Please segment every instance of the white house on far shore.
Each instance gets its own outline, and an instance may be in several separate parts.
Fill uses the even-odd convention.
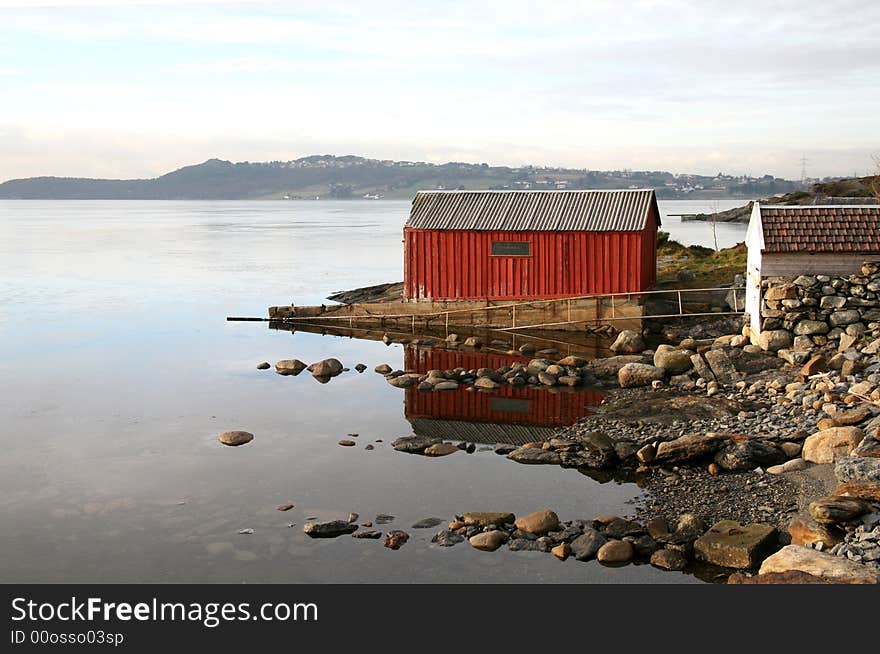
[[[746,290],[746,311],[750,316],[750,327],[754,336],[760,334],[762,301],[761,283],[764,278],[823,274],[831,276],[859,273],[863,261],[880,259],[880,204],[763,205],[754,202],[746,238],[748,251]]]

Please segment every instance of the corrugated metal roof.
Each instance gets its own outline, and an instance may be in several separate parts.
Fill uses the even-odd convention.
[[[764,242],[764,251],[770,253],[794,253],[801,252],[824,253],[880,253],[880,205],[848,206],[812,205],[760,205]]]
[[[428,229],[498,231],[640,231],[644,229],[652,205],[657,205],[653,189],[631,190],[464,191],[420,191],[414,196],[410,217],[405,226],[418,229]]]

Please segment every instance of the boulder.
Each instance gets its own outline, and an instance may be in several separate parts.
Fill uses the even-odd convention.
[[[834,416],[834,421],[837,426],[852,426],[862,422],[873,416],[873,412],[868,404],[859,404],[851,408],[838,411]]]
[[[261,370],[265,370],[270,368],[272,366],[267,362],[261,362],[261,363],[257,365],[257,369]]]
[[[481,532],[469,538],[470,545],[476,549],[484,551],[495,551],[508,540],[508,536],[505,532],[498,530],[491,530],[493,531]]]
[[[314,522],[308,523],[304,526],[303,531],[312,538],[334,538],[339,536],[352,533],[358,529],[358,525],[342,520],[335,520],[323,522]]]
[[[398,388],[407,388],[419,384],[418,378],[410,375],[401,375],[396,377],[388,377],[386,380],[388,384]]]
[[[775,543],[776,537],[776,529],[769,525],[757,523],[744,525],[731,520],[721,520],[694,542],[694,551],[697,558],[705,562],[728,568],[751,569],[756,568]]]
[[[684,513],[679,516],[676,526],[675,535],[687,534],[691,536],[689,540],[694,540],[706,531],[706,525],[700,517],[693,513]]]
[[[640,448],[636,453],[636,456],[639,462],[646,464],[652,462],[656,456],[657,449],[654,444],[649,443]]]
[[[788,363],[795,366],[801,366],[807,361],[810,356],[810,352],[805,351],[782,349],[777,352],[777,355]]]
[[[827,295],[821,297],[819,304],[820,309],[838,309],[843,308],[846,303],[846,298],[844,297],[833,295]]]
[[[842,496],[828,496],[814,501],[809,504],[809,511],[811,516],[816,522],[824,525],[833,524],[838,524],[850,521],[872,510],[869,503],[858,498]]]
[[[461,450],[456,445],[440,442],[442,443],[436,443],[429,446],[424,449],[424,454],[427,456],[436,457],[447,456]]]
[[[409,536],[405,531],[399,530],[390,530],[385,537],[384,546],[393,550],[397,550],[409,540]]]
[[[662,442],[658,445],[655,460],[669,462],[677,462],[710,455],[715,453],[730,436],[726,434],[710,432],[703,434],[689,434],[668,442]]]
[[[763,298],[769,302],[776,302],[785,299],[794,299],[798,297],[798,291],[794,286],[788,285],[783,285],[779,286],[772,286],[766,290]]]
[[[482,338],[473,336],[468,338],[464,341],[463,345],[467,347],[477,348],[481,348],[483,344]]]
[[[297,359],[293,359],[291,360],[282,360],[275,363],[275,369],[279,374],[296,376],[307,367],[305,363]]]
[[[563,542],[556,546],[551,549],[551,554],[561,561],[565,561],[571,553],[571,549],[568,543]]]
[[[789,523],[788,530],[791,537],[791,544],[806,546],[822,542],[825,546],[830,547],[842,541],[842,533],[833,527],[817,523],[810,515],[806,515],[796,517]]]
[[[218,440],[225,445],[230,446],[238,446],[243,445],[252,441],[254,437],[254,434],[244,431],[239,431],[229,431],[221,433],[218,437]]]
[[[618,370],[618,380],[621,388],[648,386],[655,380],[662,380],[665,372],[661,369],[651,365],[640,363],[628,363]]]
[[[833,327],[844,326],[859,322],[861,319],[861,315],[857,309],[849,309],[848,310],[836,311],[830,314],[828,318],[829,324]]]
[[[710,349],[704,353],[704,357],[712,371],[716,380],[720,383],[727,384],[733,384],[738,376],[737,372],[726,352],[720,349]]]
[[[816,346],[811,338],[812,337],[800,335],[795,337],[793,341],[792,349],[796,351],[802,351],[807,352],[811,351]],[[781,353],[787,350],[781,348],[778,352],[779,356],[783,356]]]
[[[852,451],[852,456],[867,457],[880,457],[880,440],[871,436],[865,436],[858,446]]]
[[[464,537],[454,532],[447,530],[441,530],[432,538],[431,542],[443,547],[450,547],[463,541]]]
[[[459,386],[458,382],[450,380],[442,381],[434,385],[433,389],[437,391],[451,391],[458,390]]]
[[[632,354],[628,355],[620,355],[604,358],[595,359],[588,362],[587,368],[598,377],[608,377],[617,376],[620,370],[626,365],[630,363],[646,363],[647,360],[645,356],[637,354]]]
[[[674,550],[666,549],[662,549],[654,552],[651,556],[650,561],[651,565],[665,570],[678,571],[684,570],[687,565],[687,560],[681,552]]]
[[[684,373],[692,367],[691,357],[691,353],[684,350],[674,348],[670,345],[662,344],[656,349],[653,359],[654,366],[663,370],[672,375]]]
[[[833,494],[840,496],[847,496],[859,498],[871,502],[880,503],[880,482],[848,482],[839,484]]]
[[[792,336],[790,332],[786,330],[778,329],[780,330],[768,330],[762,331],[757,340],[757,344],[763,351],[775,352],[781,349],[789,349],[792,345]]]
[[[787,458],[785,453],[768,443],[753,438],[745,441],[733,442],[723,447],[715,456],[715,462],[722,468],[729,471],[738,471],[753,470],[759,467],[763,468],[783,463]]]
[[[621,540],[611,540],[600,547],[596,554],[596,556],[599,562],[609,564],[623,564],[628,563],[633,559],[634,551],[632,544],[630,542]]]
[[[583,445],[585,451],[582,455],[589,459],[591,467],[600,468],[604,468],[614,464],[618,460],[615,444],[603,431],[592,430],[578,435],[579,442]]]
[[[572,355],[565,357],[556,362],[556,365],[560,366],[569,367],[580,368],[587,364],[587,359]]]
[[[853,456],[842,458],[836,462],[834,470],[835,475],[840,482],[857,482],[861,483],[868,482],[875,483],[880,482],[880,458],[870,457],[861,457]]]
[[[375,372],[380,374],[387,375],[392,372],[392,368],[387,364],[381,364],[374,368]]]
[[[784,464],[773,465],[766,468],[767,473],[776,475],[803,470],[807,467],[807,463],[801,458],[799,457],[785,462]]]
[[[642,352],[646,349],[644,341],[640,333],[632,330],[622,330],[619,334],[609,349],[616,354],[634,354]]]
[[[429,517],[431,518],[425,518],[414,523],[410,528],[417,529],[425,529],[434,527],[440,524],[442,524],[443,520],[439,518]]]
[[[548,450],[529,448],[519,448],[507,454],[507,458],[523,464],[549,464],[558,465],[562,462],[560,454],[552,450]]]
[[[691,356],[692,367],[702,379],[708,382],[716,381],[715,376],[702,354],[696,353]]]
[[[603,535],[610,539],[621,539],[627,536],[635,536],[644,533],[645,529],[637,522],[628,520],[615,516],[604,526]]]
[[[784,573],[795,571],[812,575],[831,583],[854,584],[875,584],[880,583],[880,569],[855,562],[848,559],[801,546],[792,544],[783,548],[763,561],[759,571],[761,576],[773,573]]]
[[[668,525],[665,519],[659,516],[650,519],[647,521],[645,526],[648,534],[654,539],[659,540],[668,537],[670,534]]]
[[[829,325],[824,321],[812,320],[806,319],[804,320],[800,320],[795,326],[793,331],[795,335],[804,335],[809,336],[829,333]]]
[[[559,520],[557,514],[551,510],[545,509],[518,518],[515,522],[515,526],[520,530],[534,534],[543,535],[551,531],[557,530],[559,526]]]
[[[396,450],[409,453],[423,453],[430,446],[441,443],[441,439],[434,437],[413,435],[409,436],[400,437],[391,442],[391,446]]]
[[[474,387],[485,390],[493,390],[497,389],[502,385],[488,377],[480,377],[474,382]]]
[[[588,560],[597,554],[598,551],[608,540],[598,531],[590,527],[585,527],[584,533],[575,538],[571,543],[571,550],[576,560],[583,561]]]
[[[462,522],[468,526],[474,526],[487,527],[493,525],[498,526],[515,522],[515,517],[513,513],[505,512],[467,512],[462,515]]]
[[[862,439],[863,435],[858,427],[850,426],[846,427],[834,427],[818,431],[807,438],[804,443],[801,457],[806,461],[817,463],[832,463],[843,457],[847,457]]]
[[[307,370],[315,377],[333,377],[339,375],[343,370],[343,364],[338,360],[334,358],[328,358],[312,364],[308,366]]]

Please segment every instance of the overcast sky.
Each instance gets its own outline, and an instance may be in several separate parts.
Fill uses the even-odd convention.
[[[756,1],[597,0],[590,2],[365,2],[262,2],[79,0],[0,0],[0,180],[37,175],[149,177],[212,157],[241,161],[285,160],[316,153],[355,154],[376,158],[551,165],[596,169],[667,169],[675,172],[773,174],[797,179],[805,155],[808,176],[867,174],[880,147],[880,2],[840,0]]]

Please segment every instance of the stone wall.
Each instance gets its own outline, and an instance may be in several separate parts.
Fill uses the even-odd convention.
[[[861,274],[835,277],[825,275],[789,277],[785,278],[772,277],[762,280],[762,334],[754,341],[765,350],[807,353],[819,347],[836,346],[842,351],[851,348],[855,343],[880,337],[880,262],[865,262],[861,268]]]

